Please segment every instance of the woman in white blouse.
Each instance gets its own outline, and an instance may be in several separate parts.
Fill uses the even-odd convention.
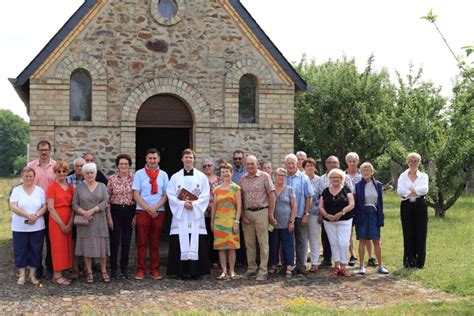
[[[409,168],[401,174],[398,180],[397,193],[401,199],[401,216],[404,244],[404,252],[403,263],[405,268],[416,268],[420,269],[424,267],[426,254],[426,244],[428,219],[427,204],[424,196],[428,193],[428,186],[429,180],[427,174],[418,170],[421,160],[421,156],[417,153],[411,153],[407,155],[407,163]]]
[[[39,284],[35,274],[37,269],[41,263],[40,261],[45,231],[45,224],[43,216],[46,211],[46,201],[44,189],[34,184],[35,176],[35,172],[32,168],[25,167],[21,172],[22,184],[14,188],[10,197],[10,208],[13,212],[12,219],[13,243],[15,263],[19,270],[19,277],[17,284],[21,285],[25,284],[26,272],[28,266],[30,281],[35,285]]]

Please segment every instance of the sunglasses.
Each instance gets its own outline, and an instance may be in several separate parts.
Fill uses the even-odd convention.
[[[243,159],[242,157],[236,157],[232,158],[235,160],[239,160],[239,161]]]
[[[69,172],[66,170],[59,170],[55,172],[58,173],[62,173],[66,174]]]

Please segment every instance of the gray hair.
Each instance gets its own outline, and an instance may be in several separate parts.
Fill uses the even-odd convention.
[[[276,169],[275,174],[276,176],[276,174],[283,173],[286,177],[287,175],[287,170],[281,167],[280,167]]]
[[[83,165],[83,170],[82,168],[83,174],[88,174],[86,173],[93,172],[96,176],[97,172],[97,165],[94,163],[87,163]]]
[[[287,160],[291,159],[295,161],[296,163],[298,160],[298,159],[296,155],[294,154],[289,154],[285,156],[284,161],[287,162]]]
[[[346,161],[351,158],[357,161],[361,160],[359,159],[359,155],[355,152],[350,152],[346,155],[345,159]]]
[[[297,157],[301,157],[301,156],[305,158],[305,159],[307,158],[307,154],[303,151],[298,151],[297,153],[296,151],[296,155]]]
[[[83,165],[86,163],[84,159],[81,157],[77,158],[73,161],[73,165],[74,167],[77,163],[82,162]]]
[[[212,165],[215,166],[215,162],[213,158],[212,157],[208,157],[204,159],[202,163],[203,165],[207,163],[205,162],[207,162]]]

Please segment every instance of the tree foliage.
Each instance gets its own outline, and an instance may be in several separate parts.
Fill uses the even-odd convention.
[[[11,175],[14,170],[14,161],[19,156],[25,156],[27,151],[28,135],[28,123],[23,120],[23,119],[9,110],[0,109],[0,175],[4,176]]]
[[[303,58],[296,68],[309,85],[314,85],[315,89],[300,96],[296,99],[295,110],[296,123],[295,142],[297,148],[303,148],[312,156],[324,159],[332,154],[343,158],[348,151],[355,151],[361,154],[361,160],[373,160],[384,153],[389,145],[387,141],[393,138],[391,127],[384,123],[391,116],[393,100],[395,95],[393,86],[390,82],[388,72],[384,69],[378,72],[373,70],[374,57],[372,55],[368,60],[364,71],[358,71],[355,60],[344,58],[340,60],[331,61],[318,65],[313,61],[309,62]]]

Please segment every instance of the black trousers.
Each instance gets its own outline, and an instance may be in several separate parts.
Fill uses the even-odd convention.
[[[45,264],[47,271],[48,272],[52,274],[54,270],[53,269],[52,259],[51,252],[51,243],[49,235],[49,213],[45,213],[44,215],[45,227],[45,232],[44,237],[46,241],[46,251]],[[39,260],[40,264],[37,270],[37,276],[39,277],[43,276],[44,270],[43,272],[43,267],[42,263],[43,259],[42,251],[41,250],[40,258]]]
[[[323,223],[321,225],[321,238],[323,250],[323,260],[327,262],[331,262],[332,260],[332,254],[330,245],[329,240],[325,229],[324,220]]]
[[[414,203],[407,200],[401,202],[401,219],[403,234],[404,251],[403,262],[405,268],[410,268],[415,267],[420,269],[424,267],[426,255],[426,245],[428,218],[427,205],[424,198],[418,198]]]
[[[131,240],[133,229],[132,223],[136,207],[135,205],[121,205],[111,204],[111,212],[113,223],[113,230],[110,231],[110,249],[111,253],[110,258],[110,266],[112,271],[117,271],[117,263],[119,247],[121,247],[120,266],[121,271],[124,272],[128,271],[129,255]]]
[[[214,248],[214,244],[213,246],[214,240],[214,235],[211,229],[211,217],[205,217],[205,222],[206,228],[208,235],[208,244],[209,260],[211,264],[218,263],[219,263],[219,260],[218,253]]]
[[[247,264],[247,260],[245,242],[242,225],[240,222],[239,227],[240,247],[240,248],[236,250],[236,264],[240,265],[241,266],[246,266]],[[258,257],[259,252],[257,250],[257,260],[259,259],[259,255]]]

